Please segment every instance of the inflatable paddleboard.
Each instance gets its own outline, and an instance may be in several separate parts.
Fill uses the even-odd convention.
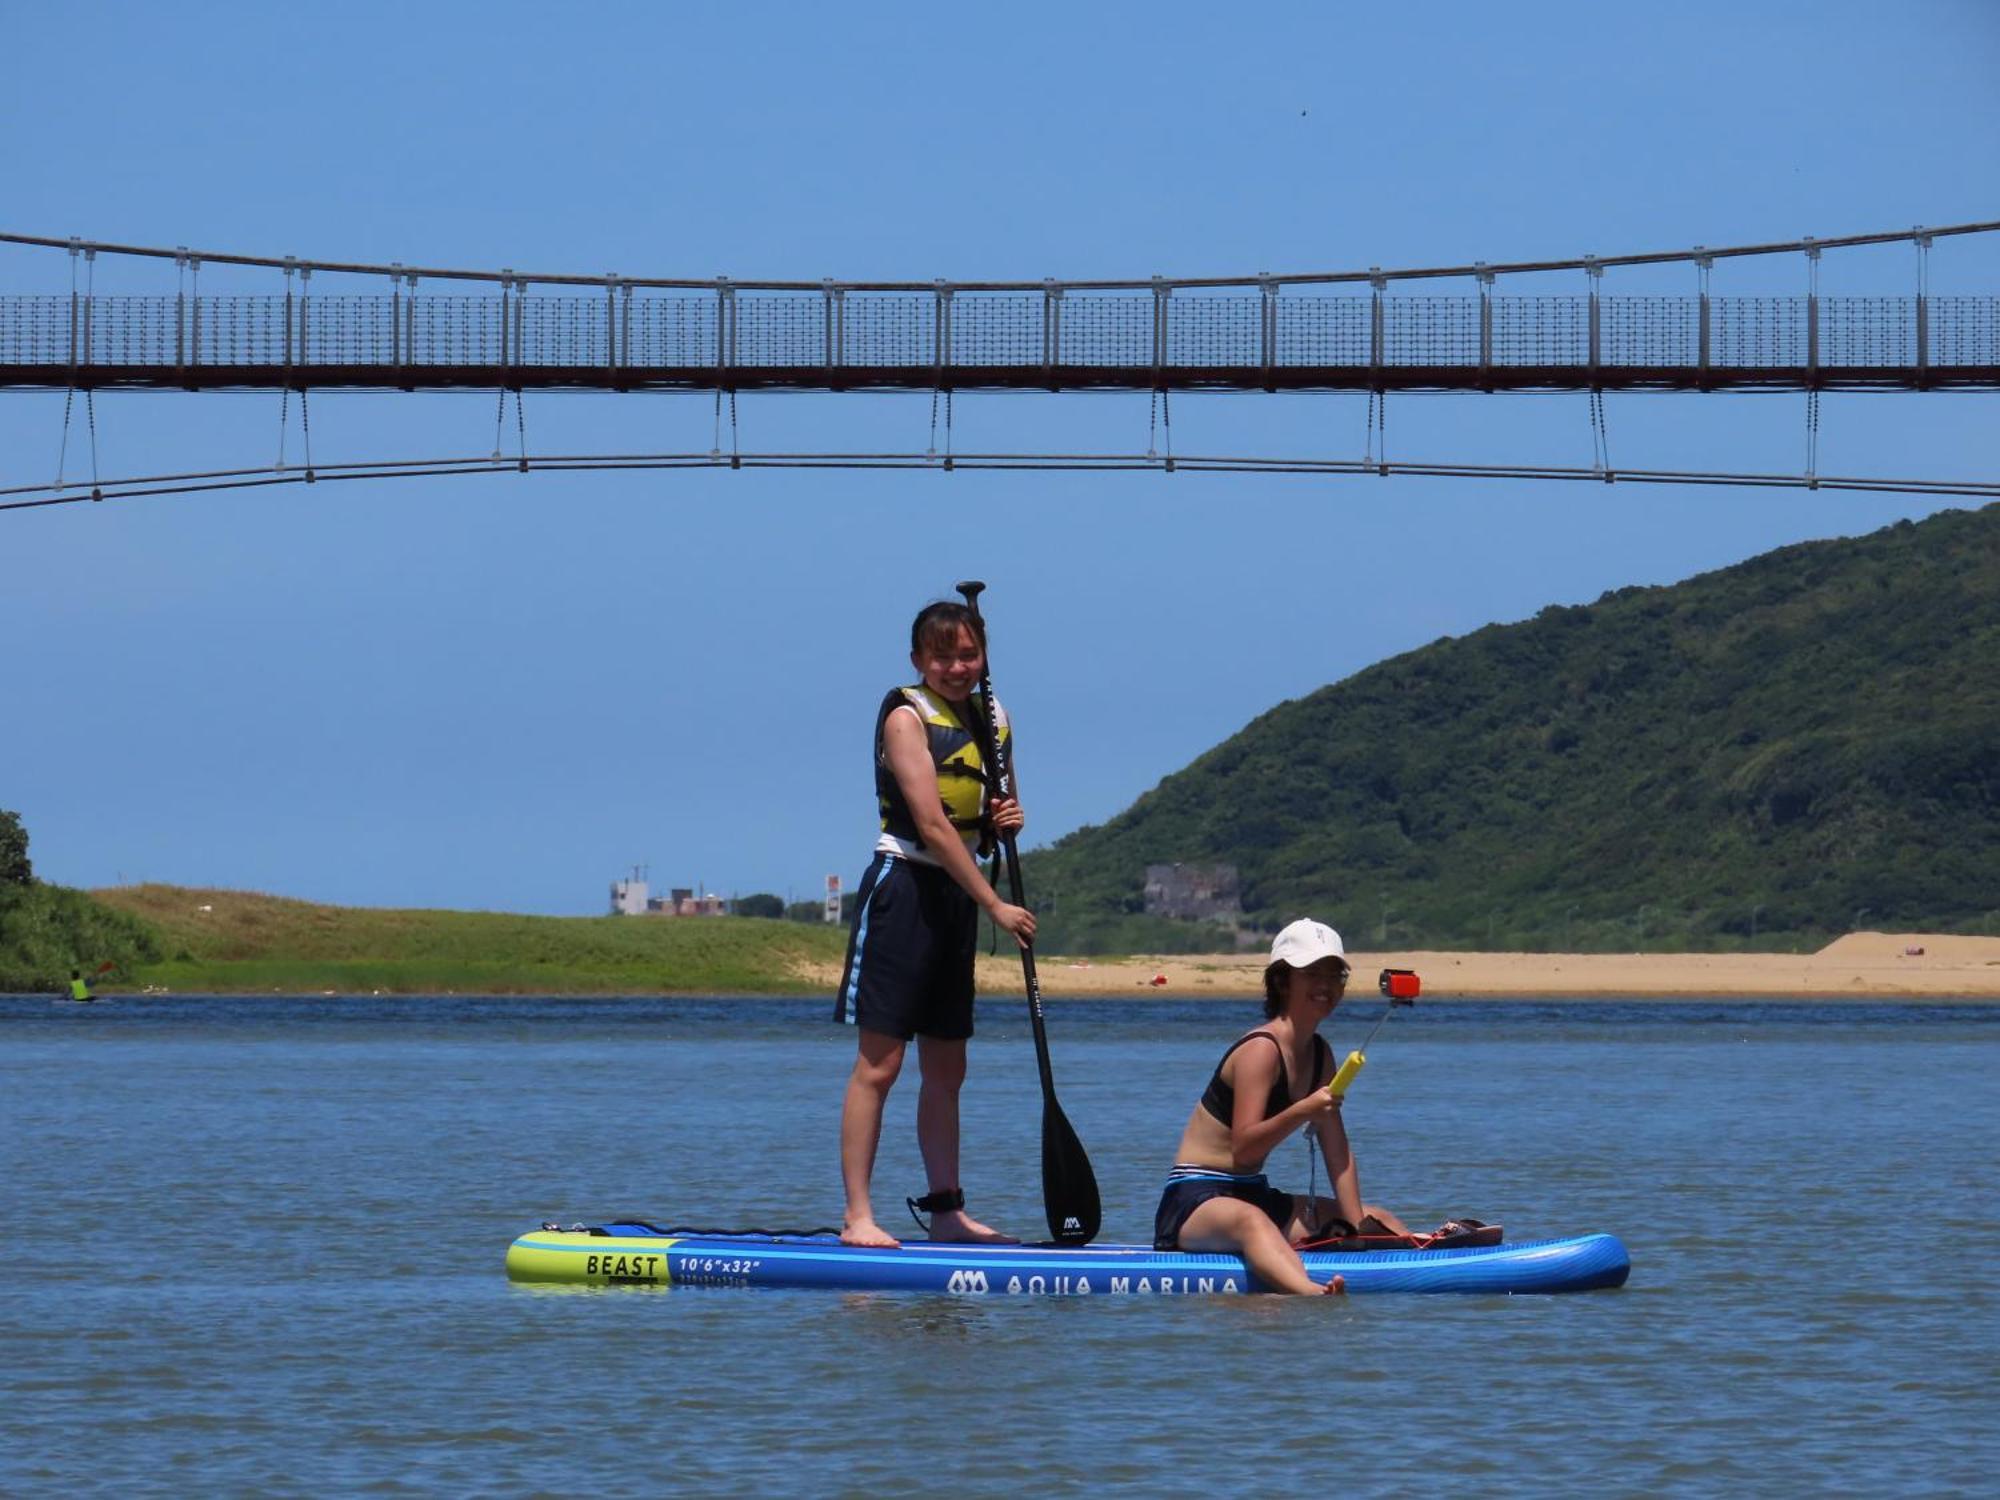
[[[671,1234],[637,1221],[616,1221],[600,1227],[561,1229],[551,1226],[519,1236],[505,1255],[508,1276],[518,1282],[596,1285],[755,1287],[926,1292],[979,1295],[1196,1295],[1262,1291],[1239,1257],[1104,1243],[1087,1247],[943,1245],[914,1240],[892,1250],[846,1246],[830,1235]],[[1601,1233],[1480,1248],[1411,1250],[1306,1251],[1302,1258],[1316,1281],[1343,1274],[1349,1293],[1561,1293],[1622,1286],[1630,1272],[1628,1252],[1615,1236]]]

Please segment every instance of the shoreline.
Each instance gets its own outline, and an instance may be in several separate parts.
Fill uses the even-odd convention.
[[[2000,1002],[2000,939],[1954,935],[1854,932],[1811,954],[1710,953],[1626,954],[1412,951],[1349,954],[1355,975],[1348,993],[1357,998],[1374,996],[1376,972],[1385,967],[1415,969],[1431,998],[1653,999],[1864,1000]],[[1052,956],[1038,962],[1038,977],[1046,999],[1126,997],[1255,999],[1261,995],[1264,954],[1190,955],[1068,959]],[[1020,965],[1011,954],[977,957],[978,992],[998,998],[1023,994]],[[836,968],[814,976],[831,989],[840,978]]]

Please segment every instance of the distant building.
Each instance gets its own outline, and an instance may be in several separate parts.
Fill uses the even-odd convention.
[[[1145,870],[1144,907],[1146,914],[1188,920],[1212,920],[1232,923],[1242,915],[1238,869],[1232,864],[1201,865],[1174,863],[1149,865]]]
[[[719,916],[727,914],[728,903],[724,897],[711,893],[698,893],[696,888],[672,888],[665,897],[651,897],[648,883],[636,866],[632,878],[613,882],[611,889],[611,911],[613,915],[693,917],[698,916]]]
[[[726,914],[727,904],[723,897],[713,894],[697,894],[696,888],[671,888],[667,897],[650,899],[646,907],[646,914],[673,917],[720,916]]]

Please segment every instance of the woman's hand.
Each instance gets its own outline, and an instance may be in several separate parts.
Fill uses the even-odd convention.
[[[1004,835],[1017,835],[1025,825],[1025,814],[1018,801],[1011,798],[1001,798],[993,801],[989,808],[989,816],[996,831]]]
[[[1036,926],[1034,915],[1024,907],[1001,902],[990,914],[995,925],[1015,937],[1021,947],[1026,948],[1032,941]]]
[[[1297,1102],[1293,1107],[1304,1121],[1315,1123],[1329,1116],[1338,1116],[1344,1101],[1344,1096],[1332,1094],[1326,1086],[1311,1089],[1304,1099]]]

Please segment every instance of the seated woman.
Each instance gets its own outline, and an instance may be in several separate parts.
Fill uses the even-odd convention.
[[[1247,1033],[1226,1051],[1185,1129],[1156,1215],[1155,1248],[1239,1253],[1266,1288],[1295,1293],[1338,1293],[1344,1289],[1340,1276],[1322,1286],[1310,1278],[1294,1246],[1310,1240],[1359,1232],[1408,1233],[1398,1217],[1361,1201],[1356,1167],[1340,1115],[1342,1100],[1326,1090],[1336,1068],[1329,1046],[1316,1032],[1342,998],[1349,971],[1340,935],[1321,923],[1302,918],[1278,933],[1265,974],[1265,1024]],[[1262,1169],[1272,1150],[1304,1125],[1314,1128],[1330,1179],[1332,1197],[1301,1199],[1271,1187]]]

